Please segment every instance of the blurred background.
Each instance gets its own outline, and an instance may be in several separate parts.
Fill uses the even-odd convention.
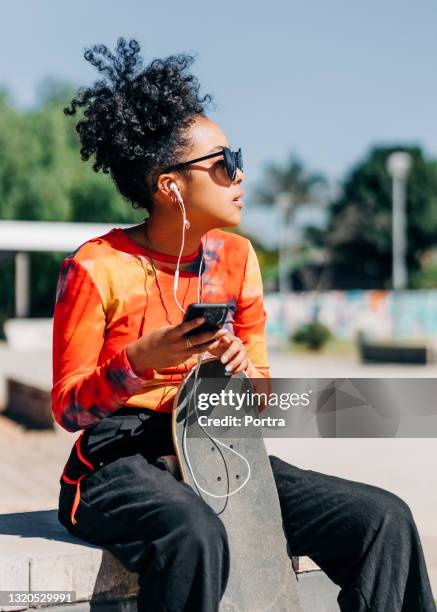
[[[437,5],[430,0],[417,4],[370,0],[364,4],[333,0],[328,3],[271,0],[268,4],[223,2],[208,4],[190,0],[165,6],[133,0],[116,3],[78,0],[73,4],[18,0],[4,5],[0,35],[0,303],[0,514],[57,507],[60,474],[76,437],[53,423],[50,411],[51,363],[51,326],[57,277],[61,260],[84,241],[111,228],[139,223],[144,216],[120,198],[107,175],[93,173],[90,163],[81,162],[74,122],[61,111],[78,87],[93,82],[98,74],[83,58],[84,48],[99,42],[113,47],[119,35],[139,40],[145,62],[179,52],[198,53],[192,69],[202,84],[201,93],[213,93],[215,103],[208,114],[224,128],[233,148],[243,147],[246,201],[242,225],[236,230],[249,237],[256,249],[263,274],[272,376],[295,378],[318,377],[435,377],[437,373],[437,226]],[[321,439],[268,439],[269,451],[299,466],[381,486],[401,496],[412,509],[421,534],[433,586],[437,593],[436,441],[432,439]]]

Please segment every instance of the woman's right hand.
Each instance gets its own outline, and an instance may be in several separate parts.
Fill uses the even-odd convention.
[[[157,370],[179,365],[194,355],[215,348],[219,343],[220,338],[227,332],[223,328],[216,331],[203,332],[189,337],[192,346],[188,346],[184,334],[199,326],[205,320],[202,316],[198,318],[172,326],[164,326],[146,334],[126,347],[125,351],[129,361],[135,373],[139,375],[149,368]]]

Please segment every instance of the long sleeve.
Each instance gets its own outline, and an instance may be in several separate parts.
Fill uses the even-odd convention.
[[[270,378],[266,336],[266,321],[267,317],[263,302],[263,287],[261,273],[256,253],[250,241],[249,243],[244,275],[240,294],[237,302],[233,325],[235,334],[240,338],[245,346],[249,359],[249,365],[245,373],[251,378]]]
[[[62,262],[57,284],[53,326],[53,385],[51,393],[53,415],[57,423],[68,431],[73,432],[94,424],[109,413],[117,409],[131,396],[141,392],[147,383],[154,375],[154,370],[148,369],[139,376],[133,370],[127,358],[124,348],[120,349],[102,364],[98,365],[100,352],[104,343],[106,318],[103,303],[98,289],[86,268],[71,255]]]

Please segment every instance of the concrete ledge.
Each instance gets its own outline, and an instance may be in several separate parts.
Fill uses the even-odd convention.
[[[8,377],[6,380],[7,394],[7,402],[4,414],[9,417],[28,428],[43,429],[54,429],[54,421],[52,413],[50,390],[45,390],[37,386]]]
[[[86,612],[90,611],[113,612],[137,612],[136,600],[138,575],[127,571],[112,554],[73,536],[59,523],[56,510],[41,511],[0,515],[0,591],[73,591],[77,594],[75,603],[54,606],[46,605],[40,606],[55,608],[57,612]],[[293,558],[293,563],[305,612],[332,612],[338,610],[336,599],[338,589],[311,559],[304,557]],[[0,611],[29,610],[27,606],[0,606]]]
[[[128,572],[112,554],[75,537],[59,523],[56,510],[43,511],[0,515],[0,590],[46,591],[76,591],[76,601],[105,602],[122,598],[135,597],[138,589],[136,573]],[[0,606],[0,611],[13,610],[27,610],[27,606]]]

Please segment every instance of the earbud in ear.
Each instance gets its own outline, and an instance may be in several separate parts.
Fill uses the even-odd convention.
[[[172,182],[169,187],[171,191],[175,193],[182,211],[184,227],[187,229],[190,227],[190,222],[187,220],[185,210],[183,199],[179,191],[178,187],[176,183]]]
[[[170,185],[170,190],[172,190],[177,196],[179,200],[181,197],[181,195],[179,191],[178,187],[176,183],[172,182]]]

